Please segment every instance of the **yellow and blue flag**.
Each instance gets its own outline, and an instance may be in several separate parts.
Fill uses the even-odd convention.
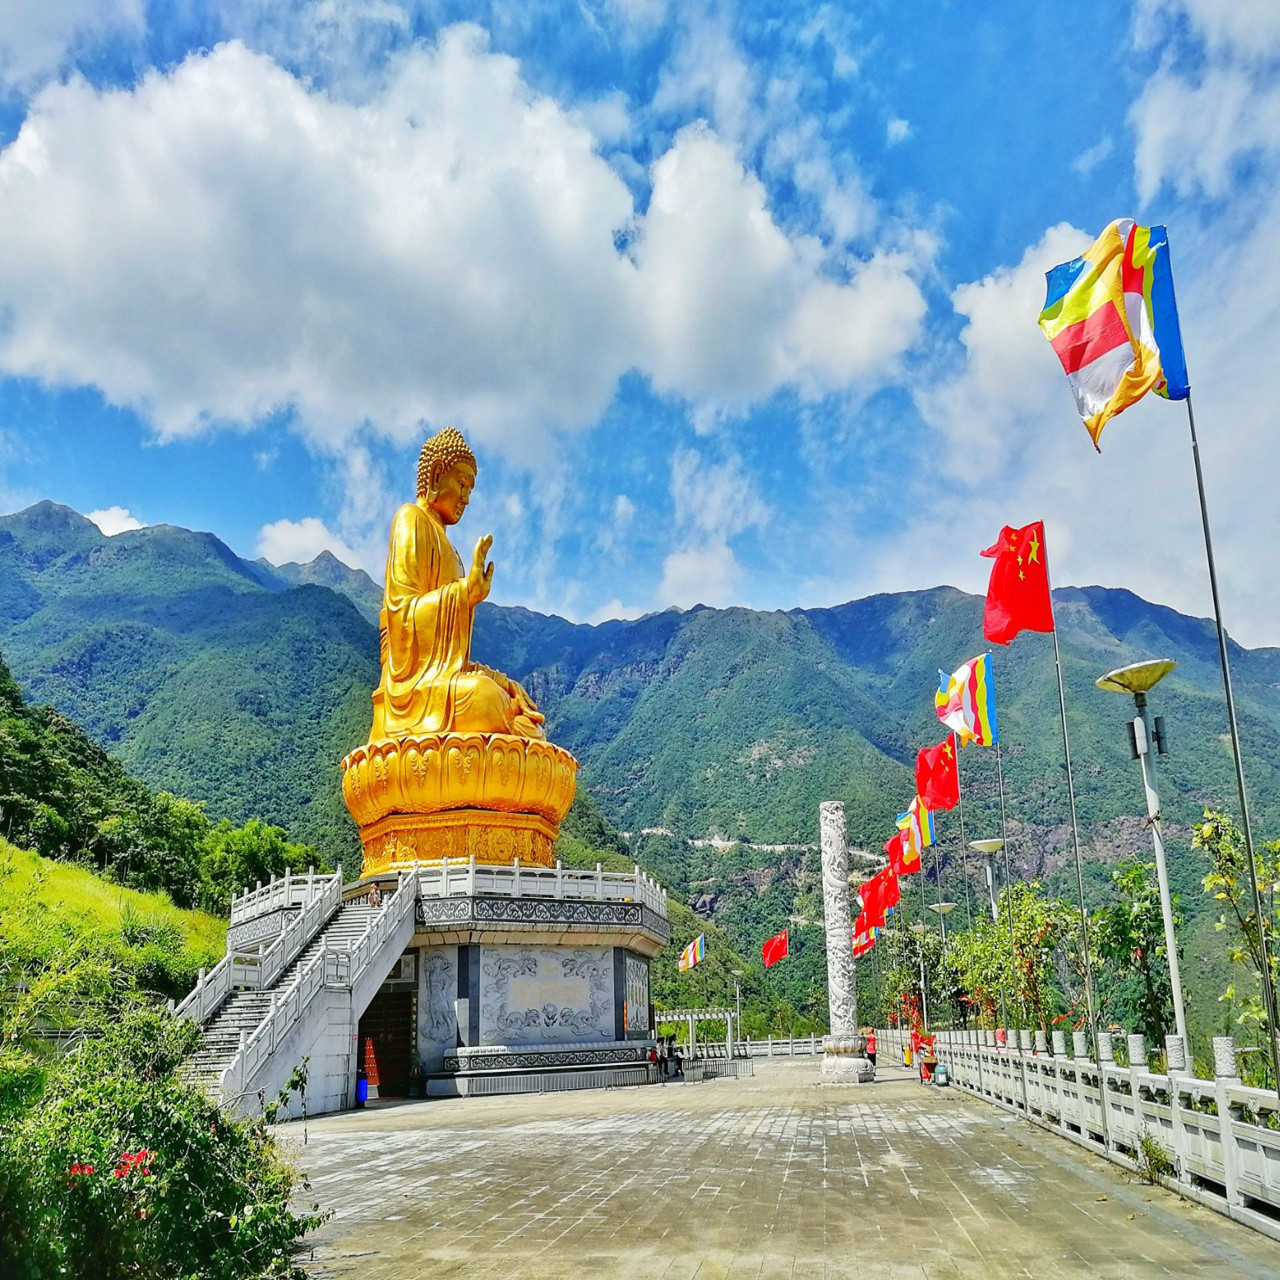
[[[705,934],[701,934],[685,947],[679,958],[678,965],[679,971],[683,972],[696,966],[705,956],[706,947],[705,942]]]
[[[1168,399],[1186,399],[1190,391],[1174,293],[1166,229],[1162,226],[1141,227],[1131,219],[1113,220],[1084,254],[1047,272],[1047,298],[1038,322],[1062,364],[1076,401],[1077,409],[1096,447],[1105,423],[1152,390]]]
[[[967,661],[950,676],[939,670],[939,689],[935,696],[935,708],[940,721],[955,731],[961,745],[973,742],[987,747],[998,741],[998,734],[994,688],[991,678],[990,652]]]

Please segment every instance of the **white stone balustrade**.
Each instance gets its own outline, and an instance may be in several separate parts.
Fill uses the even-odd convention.
[[[947,1065],[952,1085],[1010,1110],[1132,1170],[1144,1135],[1154,1137],[1170,1155],[1176,1172],[1166,1182],[1176,1192],[1280,1240],[1280,1126],[1280,1103],[1274,1090],[1245,1087],[1238,1078],[1237,1051],[1229,1036],[1213,1040],[1215,1080],[1202,1080],[1187,1074],[1186,1048],[1179,1036],[1167,1037],[1168,1074],[1150,1071],[1144,1037],[1128,1037],[1129,1067],[1115,1064],[1111,1034],[1100,1032],[1096,1063],[1090,1058],[1087,1032],[1073,1032],[1073,1052],[1067,1056],[1065,1036],[1053,1035],[1053,1054],[1014,1048],[1024,1038],[1010,1032],[1008,1048],[990,1048],[988,1032],[946,1031],[935,1033],[938,1061]],[[900,1062],[910,1033],[892,1029],[877,1031],[881,1062]]]

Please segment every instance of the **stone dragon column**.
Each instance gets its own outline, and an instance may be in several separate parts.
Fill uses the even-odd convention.
[[[830,1035],[824,1037],[822,1073],[834,1081],[865,1082],[873,1077],[873,1068],[865,1055],[866,1041],[858,1032],[857,1019],[855,965],[853,955],[848,876],[848,859],[844,803],[828,800],[819,806],[819,816],[824,918],[826,937]]]

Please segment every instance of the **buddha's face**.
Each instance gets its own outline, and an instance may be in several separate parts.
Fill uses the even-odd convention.
[[[476,469],[469,461],[460,461],[442,476],[427,499],[428,505],[446,526],[454,525],[460,520],[468,504],[476,478]]]

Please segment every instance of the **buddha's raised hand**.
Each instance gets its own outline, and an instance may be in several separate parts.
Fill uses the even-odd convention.
[[[467,578],[467,590],[469,602],[474,606],[487,598],[490,590],[495,565],[491,562],[485,563],[493,542],[492,535],[486,534],[478,540],[473,556],[473,563]]]

